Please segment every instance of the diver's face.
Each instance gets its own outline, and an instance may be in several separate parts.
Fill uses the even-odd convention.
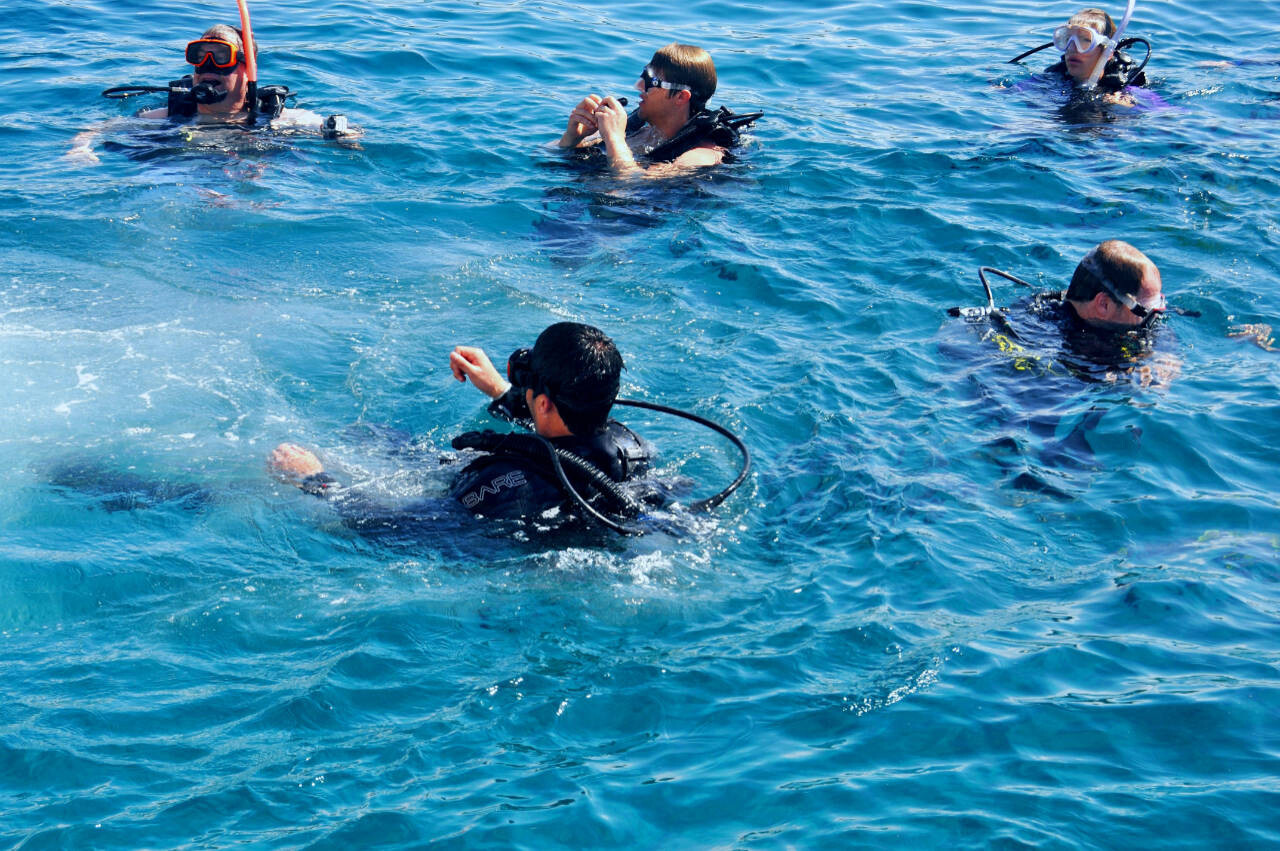
[[[1087,81],[1103,54],[1103,46],[1100,41],[1092,37],[1094,30],[1084,27],[1070,27],[1071,34],[1077,37],[1069,39],[1063,57],[1068,75],[1079,83]],[[1090,49],[1081,51],[1080,47],[1083,42],[1090,42]]]
[[[1162,290],[1162,283],[1158,269],[1151,267],[1144,274],[1141,286],[1135,296],[1138,303],[1146,309],[1147,314],[1162,312],[1165,308],[1165,301]],[[1108,297],[1110,306],[1102,321],[1113,326],[1135,327],[1144,324],[1145,318],[1138,315],[1118,300]]]
[[[198,112],[203,115],[229,115],[243,110],[247,89],[247,73],[244,64],[237,64],[229,69],[219,69],[207,68],[203,71],[198,68],[194,69],[193,80],[196,84],[209,83],[220,89],[225,88],[229,95],[218,103],[198,105]]]
[[[668,114],[679,110],[681,101],[678,96],[678,90],[663,87],[666,83],[661,73],[653,70],[653,65],[648,65],[633,87],[640,93],[640,103],[638,112],[641,118],[651,123]]]

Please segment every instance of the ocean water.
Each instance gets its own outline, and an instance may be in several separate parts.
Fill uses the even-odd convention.
[[[0,713],[0,846],[25,848],[798,847],[1259,847],[1280,844],[1280,472],[1280,356],[1230,334],[1238,324],[1280,324],[1280,65],[1201,66],[1218,58],[1279,59],[1280,3],[1139,3],[1131,31],[1153,41],[1152,84],[1172,108],[1133,115],[1067,115],[1053,91],[1017,86],[1048,61],[1006,65],[1076,9],[1062,4],[474,2],[256,3],[262,82],[288,82],[304,108],[345,114],[366,133],[354,149],[307,138],[157,132],[127,118],[142,103],[104,101],[100,89],[179,77],[182,46],[211,22],[236,20],[235,5],[32,1],[6,10],[0,116]],[[480,395],[450,378],[446,352],[457,343],[481,344],[497,359],[564,318],[604,327],[627,358],[624,394],[698,411],[741,433],[756,461],[747,485],[689,535],[516,541],[464,522],[389,541],[352,533],[327,505],[270,479],[263,461],[276,442],[298,440],[391,494],[440,489],[433,453],[458,432],[487,424]],[[1110,237],[1130,240],[1158,262],[1171,303],[1202,315],[1170,317],[1158,332],[1156,378],[1079,376],[1034,343],[1017,349],[944,311],[984,301],[974,270],[985,263],[1057,289],[1091,245]],[[663,182],[568,169],[547,147],[585,92],[625,94],[653,49],[675,38],[709,48],[722,80],[714,102],[764,113],[734,165]],[[732,447],[695,425],[623,412],[662,449],[664,472],[689,474],[708,495],[735,474]],[[389,458],[370,426],[413,433],[420,464]],[[100,127],[96,166],[65,159],[75,133]],[[1000,304],[1025,294],[1001,282]]]

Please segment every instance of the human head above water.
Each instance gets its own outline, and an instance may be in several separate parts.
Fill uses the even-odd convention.
[[[1068,75],[1081,83],[1088,79],[1104,52],[1101,48],[1101,42],[1095,42],[1095,46],[1087,52],[1078,51],[1076,43],[1072,43],[1063,53]],[[1113,20],[1104,10],[1089,7],[1076,13],[1067,21],[1066,28],[1072,32],[1087,29],[1109,38],[1115,37],[1116,25]]]
[[[691,90],[689,109],[691,115],[702,109],[715,92],[717,85],[717,75],[711,56],[701,48],[690,45],[673,42],[656,51],[649,63],[652,68],[665,81],[689,86]]]
[[[1109,240],[1099,244],[1084,257],[1076,268],[1065,296],[1081,319],[1089,324],[1102,327],[1139,326],[1145,320],[1122,301],[1129,297],[1148,313],[1163,310],[1164,302],[1160,273],[1153,261],[1129,243],[1118,240]]]
[[[185,58],[193,68],[193,92],[197,97],[199,114],[206,117],[229,118],[245,108],[249,82],[248,68],[244,58],[243,41],[240,31],[228,25],[220,24],[208,28],[201,37],[188,44]],[[235,48],[235,64],[225,67],[218,67],[214,64],[218,61],[217,47],[199,44],[207,40],[214,40],[227,43]],[[254,48],[256,56],[257,45],[255,40]]]
[[[534,393],[546,393],[555,405],[566,427],[576,435],[582,436],[594,434],[604,427],[619,389],[623,360],[613,341],[598,328],[580,323],[563,322],[550,325],[538,337],[532,350],[530,365],[536,376]]]

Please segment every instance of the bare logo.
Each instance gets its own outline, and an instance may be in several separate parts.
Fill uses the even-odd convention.
[[[485,499],[486,495],[496,495],[504,488],[511,489],[525,485],[527,482],[522,471],[517,470],[494,478],[490,483],[482,485],[478,488],[465,494],[462,499],[463,505],[469,509],[476,507]]]

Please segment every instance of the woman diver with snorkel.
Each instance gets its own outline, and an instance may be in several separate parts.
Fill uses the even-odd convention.
[[[1136,4],[1131,0],[1119,25],[1105,11],[1095,8],[1084,9],[1071,16],[1067,22],[1054,30],[1051,42],[1037,46],[1011,59],[1009,63],[1016,63],[1038,52],[1052,48],[1060,51],[1060,61],[1045,69],[1044,74],[1056,77],[1069,85],[1073,96],[1092,96],[1109,105],[1154,108],[1169,105],[1156,94],[1145,88],[1147,81],[1144,69],[1151,55],[1150,43],[1142,37],[1122,37]],[[1147,52],[1140,61],[1135,60],[1123,50],[1138,44],[1144,46]]]

